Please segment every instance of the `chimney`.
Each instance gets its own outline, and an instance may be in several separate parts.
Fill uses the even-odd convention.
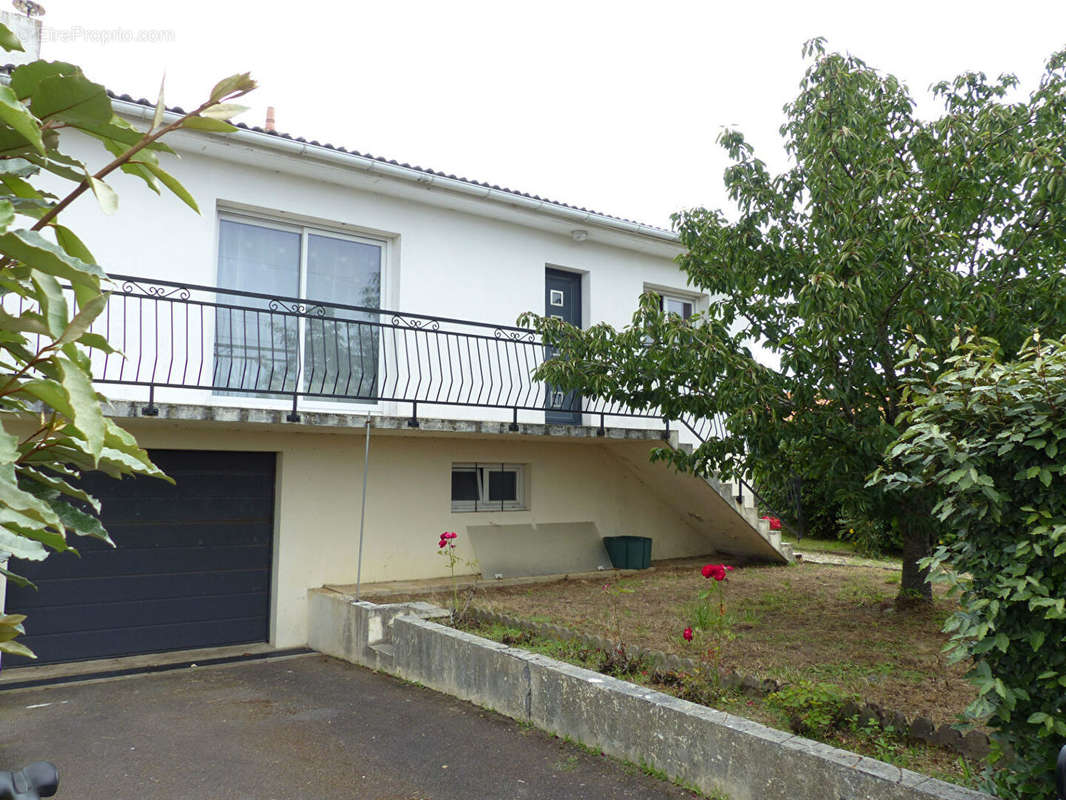
[[[0,10],[0,22],[7,26],[18,38],[24,47],[24,52],[14,51],[0,53],[0,59],[15,66],[39,60],[42,40],[42,22],[40,18],[45,12],[44,6],[30,0],[14,0],[13,4],[20,14]]]
[[[265,125],[264,127],[267,132],[276,132],[275,121],[275,108],[272,106],[268,106],[266,113]]]

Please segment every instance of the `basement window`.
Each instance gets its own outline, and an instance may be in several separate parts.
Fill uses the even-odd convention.
[[[509,511],[526,509],[525,500],[525,466],[520,464],[494,463],[457,463],[452,465],[451,498],[452,512]]]

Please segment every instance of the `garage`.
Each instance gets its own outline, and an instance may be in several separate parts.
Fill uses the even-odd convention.
[[[177,484],[141,477],[118,481],[101,474],[86,475],[81,485],[103,502],[102,520],[117,545],[115,549],[95,540],[78,538],[74,543],[82,555],[54,554],[41,563],[15,561],[12,568],[37,583],[38,591],[8,584],[6,609],[28,615],[24,643],[36,652],[41,663],[112,657],[162,651],[267,641],[269,625],[276,457],[274,453],[154,450],[150,456]],[[6,667],[26,660],[5,657]]]

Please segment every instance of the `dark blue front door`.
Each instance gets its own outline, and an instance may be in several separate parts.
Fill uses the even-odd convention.
[[[581,307],[581,275],[548,268],[546,272],[545,291],[545,315],[559,318],[579,328],[582,328]],[[548,386],[547,390],[545,419],[547,423],[581,424],[581,396],[574,392],[563,392]],[[550,359],[554,354],[549,347],[546,354]]]

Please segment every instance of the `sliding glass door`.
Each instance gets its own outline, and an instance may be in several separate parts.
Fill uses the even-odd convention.
[[[219,288],[255,293],[266,297],[219,294],[216,318],[214,385],[217,393],[279,397],[297,392],[322,399],[371,401],[378,395],[379,315],[372,310],[380,307],[384,243],[315,229],[226,216],[219,221]]]

